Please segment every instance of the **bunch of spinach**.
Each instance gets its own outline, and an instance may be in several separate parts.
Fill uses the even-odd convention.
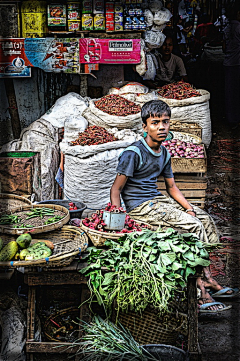
[[[201,242],[195,234],[189,233],[180,234],[172,228],[169,228],[165,231],[160,229],[156,231],[146,230],[126,234],[116,241],[110,240],[106,241],[107,250],[99,249],[95,247],[89,247],[87,256],[88,266],[79,271],[86,276],[90,276],[88,284],[92,294],[96,296],[99,304],[104,306],[107,312],[111,310],[114,301],[116,299],[117,311],[124,311],[133,310],[136,312],[142,312],[149,304],[161,313],[168,310],[169,301],[175,297],[177,292],[182,292],[186,285],[187,279],[190,274],[195,274],[197,265],[206,266],[210,264],[208,252],[206,250],[206,245]]]

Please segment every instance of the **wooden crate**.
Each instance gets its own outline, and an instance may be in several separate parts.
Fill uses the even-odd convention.
[[[182,132],[192,134],[197,136],[202,139],[202,128],[199,124],[192,122],[184,122],[177,120],[172,120],[171,118],[170,125],[170,129],[171,131]]]
[[[206,173],[207,171],[207,158],[205,146],[203,144],[204,150],[204,158],[183,158],[185,157],[179,158],[171,157],[171,161],[173,173]]]
[[[200,176],[188,174],[189,175],[183,174],[174,174],[175,182],[177,186],[183,194],[186,199],[191,203],[197,206],[202,209],[204,208],[204,204],[206,195],[207,184],[207,180],[206,176]],[[158,190],[162,193],[162,194],[167,195],[165,184],[163,178],[164,177],[159,177],[157,183]]]

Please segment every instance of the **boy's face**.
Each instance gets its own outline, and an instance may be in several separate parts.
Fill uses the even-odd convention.
[[[143,124],[143,128],[146,133],[147,131],[147,134],[146,141],[150,140],[161,144],[165,139],[167,136],[169,132],[170,124],[170,118],[165,112],[161,117],[155,116],[150,116],[146,121],[147,124]]]

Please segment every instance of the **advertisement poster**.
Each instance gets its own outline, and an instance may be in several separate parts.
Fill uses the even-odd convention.
[[[91,63],[112,64],[136,64],[140,63],[140,39],[110,39],[80,38],[79,41],[80,63],[87,64]]]
[[[24,43],[25,49],[25,53],[32,66],[40,68],[47,72],[58,72],[75,73],[79,73],[79,44],[78,39],[70,38],[63,38],[59,39],[49,38],[27,38]]]
[[[13,39],[9,38],[0,39],[0,78],[15,77],[31,77],[31,72],[30,63],[26,57],[24,49],[24,39],[16,38]]]

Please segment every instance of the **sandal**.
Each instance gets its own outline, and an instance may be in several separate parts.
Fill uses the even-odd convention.
[[[238,288],[224,287],[223,288],[216,292],[212,291],[209,292],[212,297],[217,298],[231,298],[235,297],[239,294],[239,290]],[[230,291],[233,291],[230,293],[226,293]]]
[[[231,305],[227,306],[221,302],[217,302],[213,300],[212,302],[203,303],[202,305],[198,304],[199,308],[199,313],[215,313],[215,314],[232,308],[232,306]],[[211,310],[207,308],[211,307],[213,306],[220,306],[222,307],[215,309],[217,310]],[[204,298],[199,298],[199,300],[205,301],[208,299]]]

